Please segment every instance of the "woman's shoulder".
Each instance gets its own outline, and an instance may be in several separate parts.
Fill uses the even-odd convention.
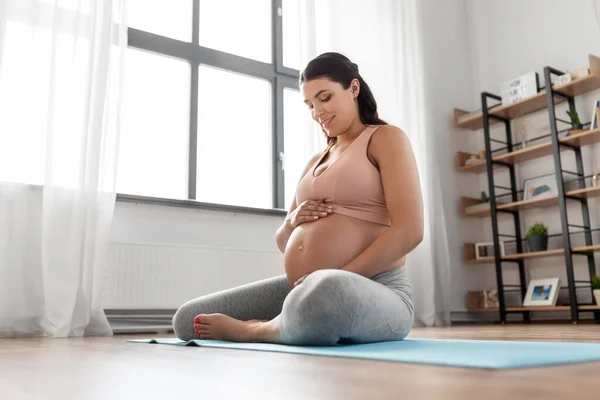
[[[398,151],[410,143],[406,134],[401,128],[393,125],[380,125],[373,132],[370,142],[369,150],[371,155],[376,159],[380,156],[391,151]]]
[[[394,125],[388,124],[383,124],[381,125],[370,125],[370,126],[373,130],[373,135],[377,134],[376,133],[380,136],[395,135],[401,135],[405,134],[403,130],[400,128]]]

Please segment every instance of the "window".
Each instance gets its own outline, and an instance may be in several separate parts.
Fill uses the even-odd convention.
[[[188,17],[192,14],[192,0],[127,0],[127,19],[129,27],[157,34],[163,36],[187,42],[191,42],[192,36],[192,19]]]
[[[282,0],[282,20],[283,42],[283,66],[298,70],[301,68],[300,63],[300,42],[299,19],[299,0]]]
[[[271,64],[272,58],[271,50],[272,46],[271,12],[272,0],[200,0],[199,20],[200,18],[199,41],[200,45],[225,52]]]
[[[305,138],[308,132],[303,124],[303,121],[308,113],[304,104],[300,93],[296,90],[286,88],[284,91],[283,103],[284,107],[284,148],[285,160],[284,164],[285,170],[285,209],[288,211],[295,194],[296,187],[301,177],[300,175],[305,166],[307,158],[304,149],[306,142]]]
[[[296,164],[306,155],[296,125],[298,110],[304,111],[298,91],[299,63],[298,0],[243,0],[165,0],[159,1],[129,0],[128,17],[130,28],[128,36],[129,51],[126,60],[124,104],[117,190],[121,193],[180,199],[190,199],[204,202],[258,208],[285,208],[298,180],[296,168],[292,168],[288,178],[278,153],[287,151]]]
[[[187,199],[188,151],[189,127],[190,67],[188,62],[128,48],[126,56],[121,123],[121,132],[117,181],[117,192],[147,196],[180,199]]]
[[[271,86],[269,81],[200,65],[199,76],[197,174],[196,195],[197,201],[262,208],[272,208],[272,117]]]

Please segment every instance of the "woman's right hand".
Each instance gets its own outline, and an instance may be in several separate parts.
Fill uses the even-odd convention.
[[[332,205],[317,201],[307,200],[302,203],[290,214],[288,218],[291,225],[294,229],[301,224],[307,222],[315,221],[328,216],[332,213]]]

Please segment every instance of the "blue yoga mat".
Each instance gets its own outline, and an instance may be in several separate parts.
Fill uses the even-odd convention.
[[[178,339],[158,339],[135,339],[128,342],[177,345],[278,352],[363,359],[408,363],[431,364],[448,366],[493,369],[505,369],[544,366],[595,361],[600,361],[600,344],[590,343],[577,343],[513,341],[466,340],[422,339],[406,339],[402,341],[396,341],[361,344],[326,346],[295,346],[261,343],[240,343],[212,340],[202,340],[182,341]]]

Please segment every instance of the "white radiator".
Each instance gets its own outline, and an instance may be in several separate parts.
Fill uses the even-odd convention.
[[[192,298],[274,276],[284,274],[283,255],[277,251],[214,247],[210,246],[190,246],[163,244],[131,243],[111,243],[109,249],[109,279],[106,309],[119,310],[154,310],[175,309]]]

